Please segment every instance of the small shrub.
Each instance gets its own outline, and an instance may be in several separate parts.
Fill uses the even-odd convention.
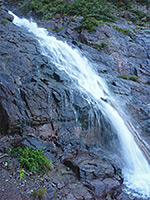
[[[95,31],[96,30],[96,26],[100,25],[99,24],[97,20],[93,17],[86,17],[88,18],[83,18],[81,22],[82,22],[82,24],[80,28],[80,32],[82,29],[85,29],[89,32]]]
[[[44,156],[43,151],[40,151],[32,149],[28,147],[16,147],[18,148],[11,147],[13,148],[9,149],[8,153],[13,156],[18,158],[19,162],[20,165],[27,170],[28,170],[34,173],[34,174],[40,171],[44,173],[47,170],[52,168],[52,164],[51,160],[47,159],[45,155]],[[21,172],[21,176],[25,173],[24,170],[23,168]]]

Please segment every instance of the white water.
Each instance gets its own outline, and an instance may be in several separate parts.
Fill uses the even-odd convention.
[[[42,28],[38,28],[36,24],[25,19],[21,19],[13,14],[14,18],[14,23],[18,26],[22,26],[26,28],[29,32],[33,33],[35,37],[39,42],[41,46],[41,52],[46,56],[50,57],[52,63],[54,63],[57,68],[66,72],[74,81],[80,90],[85,93],[89,96],[89,102],[92,102],[92,98],[97,105],[97,108],[102,110],[116,130],[119,139],[121,144],[124,163],[123,169],[124,181],[125,184],[131,192],[132,194],[137,195],[141,197],[146,198],[150,197],[150,167],[143,153],[135,142],[133,137],[131,133],[127,127],[124,121],[113,105],[115,104],[113,99],[110,95],[107,87],[104,81],[97,74],[92,68],[92,66],[85,57],[82,56],[78,50],[72,48],[65,43],[61,41],[56,40],[56,38],[52,36],[48,36],[48,34],[46,30]],[[110,103],[102,100],[104,99],[108,99]]]

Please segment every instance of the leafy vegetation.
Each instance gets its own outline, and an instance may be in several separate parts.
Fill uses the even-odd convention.
[[[101,50],[106,46],[108,45],[108,42],[107,42],[103,40],[102,39],[101,43],[94,46],[93,47],[98,50],[100,51]]]
[[[132,3],[132,1],[130,0],[120,0],[122,1],[115,0],[111,0],[111,2],[112,2],[118,7],[116,8],[123,7],[127,9],[131,7]]]
[[[136,0],[137,3],[141,3],[140,4],[149,6],[150,4],[150,0]]]
[[[122,28],[116,25],[108,23],[109,22],[105,22],[106,25],[110,27],[112,27],[120,32],[121,32],[125,35],[130,35],[134,33],[129,29],[123,28]]]
[[[3,20],[2,19],[1,24],[5,25],[5,24],[9,22],[5,20]]]
[[[43,151],[40,151],[32,149],[28,147],[15,147],[17,148],[12,147],[8,152],[11,156],[16,157],[18,158],[19,162],[19,163],[23,168],[20,172],[20,178],[23,178],[26,173],[26,171],[24,169],[28,170],[34,173],[35,174],[40,171],[44,173],[44,172],[52,168],[52,164],[51,160],[47,159],[43,153]]]
[[[34,190],[31,195],[33,195],[31,196],[35,199],[43,200],[45,196],[46,192],[46,188],[39,188],[38,190]]]
[[[112,25],[113,28],[121,32],[126,35],[130,35],[132,33],[131,30],[125,28],[121,28],[116,25]]]
[[[150,15],[143,12],[143,11],[133,8],[131,8],[130,11],[132,13],[132,17],[128,20],[130,20],[134,22],[139,23],[139,25],[144,25],[145,23],[150,21]]]
[[[140,77],[135,75],[120,75],[122,76],[117,76],[118,78],[122,78],[127,80],[131,80],[139,82],[140,81]]]
[[[27,174],[27,173],[24,169],[23,167],[20,171],[19,169],[19,173],[20,179],[23,179],[25,174]]]
[[[90,32],[94,31],[99,24],[106,22],[114,22],[116,19],[115,13],[117,9],[117,11],[124,10],[128,10],[131,14],[130,20],[133,22],[138,23],[139,26],[143,25],[150,20],[150,15],[147,14],[143,12],[132,7],[132,5],[133,1],[129,0],[92,0],[94,1],[88,0],[76,0],[72,1],[64,0],[32,0],[30,1],[23,1],[22,5],[27,11],[32,11],[38,15],[41,19],[41,20],[45,20],[53,18],[57,14],[59,13],[62,18],[63,18],[68,15],[73,17],[71,19],[78,16],[82,16],[82,18],[80,22],[81,24],[80,26],[76,27],[77,31],[80,32],[84,29],[88,30]],[[150,0],[137,0],[136,2],[146,5],[150,5]],[[130,31],[128,30],[119,29],[116,27],[112,27],[116,29],[117,29],[123,33],[127,35],[128,35]],[[63,26],[58,30],[54,30],[58,32],[60,31],[64,28]],[[22,0],[18,3],[21,5]]]
[[[133,2],[134,4],[135,2],[143,5],[149,6],[150,4],[150,0],[138,0],[134,1],[130,0],[119,0],[121,1],[115,0],[109,0],[112,2],[118,7],[122,7],[127,8],[125,9],[131,8]]]
[[[66,0],[54,0],[50,1],[46,0],[30,0],[32,1],[28,1],[23,5],[27,5],[29,10],[32,10],[37,13],[41,13],[47,18],[52,18],[56,13],[60,13],[62,16],[63,17],[67,15],[71,15],[72,16],[77,15],[75,16],[91,17],[105,19],[110,20],[114,20],[114,15],[112,15],[111,10],[112,6],[111,5],[108,1],[104,0],[100,1],[101,0],[92,0],[94,1],[88,0],[76,0],[72,2],[70,2]]]
[[[111,3],[106,0],[96,0],[90,1],[92,0],[76,0],[72,2],[65,0],[54,0],[50,1],[46,0],[32,0],[30,1],[25,1],[25,3],[21,6],[23,6],[29,11],[31,10],[36,13],[44,19],[50,19],[55,16],[55,14],[59,13],[63,19],[66,15],[73,16],[82,16],[81,24],[83,24],[77,29],[79,30],[86,29],[90,32],[96,29],[94,28],[102,22],[100,21],[115,21],[116,19],[115,15],[113,15],[113,6]]]

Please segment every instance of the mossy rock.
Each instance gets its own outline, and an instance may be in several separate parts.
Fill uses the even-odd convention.
[[[120,78],[125,79],[127,80],[130,80],[138,82],[140,82],[140,77],[135,75],[123,75],[119,76],[116,77]]]
[[[4,25],[8,23],[8,21],[4,20],[2,20],[1,23],[2,24]]]

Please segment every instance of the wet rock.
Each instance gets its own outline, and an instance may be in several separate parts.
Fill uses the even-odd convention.
[[[127,194],[123,193],[119,194],[116,198],[118,200],[130,200],[130,199]]]
[[[91,154],[87,152],[79,152],[76,156],[67,158],[64,160],[64,164],[71,168],[76,174],[79,179],[82,180],[90,180],[98,178],[102,178],[101,179],[108,177],[113,177],[114,175],[114,170],[110,163],[108,161],[104,161],[95,158],[96,156]]]
[[[84,199],[88,200],[92,199],[92,195],[91,195],[86,187],[82,186],[74,185],[72,188],[73,192],[72,192],[74,197],[76,198],[74,199]]]
[[[39,150],[43,150],[44,146],[42,141],[41,141],[37,138],[31,137],[29,137],[23,141],[22,144],[31,148]]]
[[[137,44],[129,44],[128,48],[129,50],[128,51],[128,55],[129,57],[142,58],[147,58],[147,54],[145,50],[141,45]]]
[[[51,185],[49,185],[48,189],[46,191],[45,199],[52,199],[56,193],[56,189]]]
[[[69,193],[66,198],[68,200],[72,199],[70,200],[76,200],[76,199],[72,193]]]
[[[57,132],[57,128],[59,128],[53,124],[55,123],[50,123],[52,124],[45,124],[42,126],[40,126],[37,128],[38,134],[39,135],[41,139],[45,140],[49,140],[54,142],[55,141],[57,140],[57,134],[56,136]]]
[[[25,30],[23,34],[22,29],[13,25],[10,21],[4,25],[0,24],[0,30],[2,30],[1,38],[0,43],[0,49],[1,73],[0,77],[1,89],[0,107],[2,111],[0,115],[0,131],[7,134],[9,132],[19,132],[25,134],[30,134],[26,127],[32,125],[33,129],[32,134],[35,134],[34,126],[40,126],[46,124],[51,124],[58,121],[65,121],[76,120],[76,110],[73,105],[72,96],[69,85],[67,87],[65,84],[71,83],[67,75],[60,71],[51,63],[47,57],[39,54],[40,48],[38,43]],[[7,14],[9,19],[12,16],[7,13],[7,11],[1,10],[0,20]],[[77,108],[83,107],[82,102],[78,103],[79,101],[77,96],[81,95],[76,93],[76,100],[75,100],[78,104]]]
[[[20,143],[23,145],[28,146],[33,149],[42,150],[49,151],[47,152],[54,151],[55,147],[53,143],[49,141],[43,141],[35,137],[29,137]]]
[[[4,1],[2,0],[0,0],[0,6],[3,5]]]
[[[94,180],[89,182],[89,186],[91,187],[93,192],[94,192],[94,196],[96,196],[96,198],[104,197],[105,196],[112,191],[116,190],[120,185],[120,184],[117,180],[109,179],[111,178],[107,178],[102,181],[100,180]]]
[[[0,91],[1,95],[0,102],[0,108],[1,112],[0,117],[0,132],[1,132],[5,134],[8,132],[15,132],[19,131],[21,124],[20,120],[24,117],[24,121],[25,120],[27,119],[27,115],[25,113],[24,106],[22,102],[21,104],[18,98],[19,94],[17,88],[13,82],[11,77],[5,73],[1,72],[0,75]],[[24,116],[23,117],[22,115],[24,112]],[[22,103],[22,108],[20,107],[21,105]]]
[[[56,158],[55,157],[52,153],[48,152],[44,152],[44,155],[49,159],[53,162],[52,163],[56,162]]]

